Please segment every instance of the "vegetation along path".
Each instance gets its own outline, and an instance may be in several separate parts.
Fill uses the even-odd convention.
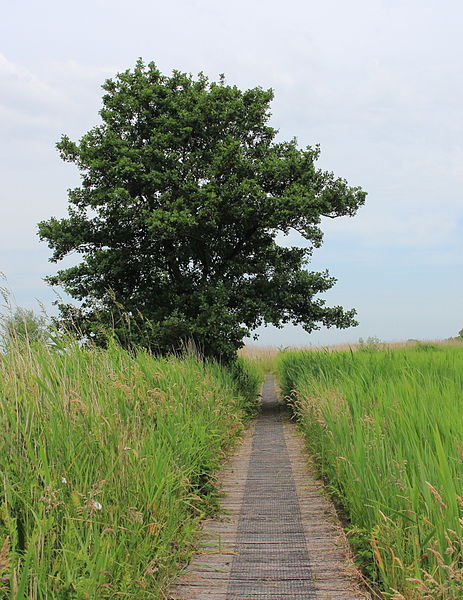
[[[219,520],[210,519],[204,523],[201,550],[171,590],[171,598],[177,600],[290,600],[314,599],[319,600],[357,600],[367,597],[359,590],[354,567],[349,561],[347,547],[334,510],[322,494],[322,487],[309,472],[302,440],[289,419],[286,411],[279,406],[274,380],[268,374],[263,390],[263,409],[253,428],[247,434],[239,452],[232,460],[222,480],[222,487],[225,494],[223,505],[227,516]]]

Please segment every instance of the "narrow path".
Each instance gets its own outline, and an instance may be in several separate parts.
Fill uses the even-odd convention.
[[[224,475],[222,485],[225,496],[222,507],[227,511],[227,518],[220,520],[207,520],[203,527],[201,551],[178,580],[170,595],[171,600],[359,600],[366,597],[358,588],[353,565],[349,564],[347,547],[333,509],[321,492],[322,487],[309,472],[302,442],[286,411],[279,406],[273,378],[268,374],[263,390],[262,414],[256,419],[254,428],[249,431],[238,454],[233,459]]]

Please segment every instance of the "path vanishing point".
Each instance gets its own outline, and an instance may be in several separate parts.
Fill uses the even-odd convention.
[[[359,587],[355,569],[350,559],[346,541],[332,506],[322,493],[322,486],[310,472],[303,442],[294,424],[289,419],[287,411],[279,405],[273,376],[267,375],[262,394],[262,412],[246,435],[239,451],[231,460],[221,479],[225,496],[221,504],[226,514],[218,519],[208,519],[203,523],[200,551],[176,581],[170,592],[170,600],[358,600],[369,598]]]

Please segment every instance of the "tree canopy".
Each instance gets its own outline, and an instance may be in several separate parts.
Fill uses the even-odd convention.
[[[31,310],[17,307],[13,310],[12,308],[9,314],[0,316],[0,348],[7,350],[14,343],[20,343],[46,342],[50,340],[51,334],[47,320],[45,316],[36,314]]]
[[[364,191],[314,166],[320,153],[318,146],[299,149],[296,140],[276,141],[277,130],[268,125],[273,92],[258,87],[244,91],[227,84],[223,76],[214,83],[201,73],[196,77],[175,70],[170,77],[162,74],[154,64],[139,60],[134,68],[104,82],[103,106],[100,112],[102,123],[85,134],[77,144],[64,135],[57,145],[62,159],[76,164],[81,174],[81,186],[69,191],[68,217],[39,222],[39,235],[53,251],[51,261],[56,262],[75,251],[83,258],[77,266],[60,270],[47,281],[61,286],[81,305],[60,304],[62,319],[75,321],[84,335],[99,338],[102,324],[112,327],[124,345],[140,344],[161,352],[174,350],[191,340],[207,355],[229,359],[251,331],[262,324],[299,323],[309,332],[323,325],[344,328],[355,324],[353,310],[327,306],[317,295],[331,288],[336,281],[326,272],[310,272],[307,267],[312,251],[322,243],[321,217],[353,216],[366,197]],[[308,243],[303,247],[283,247],[276,242],[277,233],[299,232]]]

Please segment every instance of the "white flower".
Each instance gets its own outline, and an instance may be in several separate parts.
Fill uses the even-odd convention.
[[[65,484],[69,483],[68,482],[66,478],[65,477],[61,477],[61,482]]]
[[[92,508],[96,510],[100,510],[102,509],[102,505],[98,502],[99,501],[93,500],[91,504]]]

